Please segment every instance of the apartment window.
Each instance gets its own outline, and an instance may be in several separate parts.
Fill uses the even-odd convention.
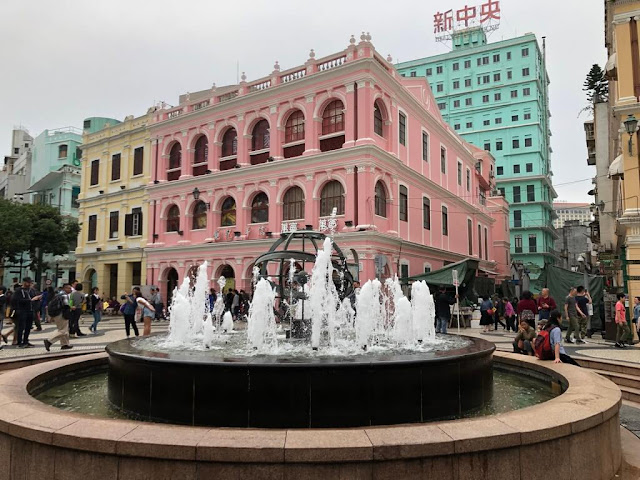
[[[453,89],[459,89],[460,87],[460,81],[458,80],[454,80],[453,83]]]
[[[493,78],[494,82],[499,82],[501,79],[501,74],[499,73],[494,73]]]
[[[518,96],[518,91],[516,90],[512,90],[510,95],[512,99],[513,98],[517,98]]]
[[[463,167],[461,162],[458,162],[457,165],[457,183],[460,187],[462,184],[462,175]]]
[[[503,187],[499,187],[498,189],[500,196],[504,197],[505,195],[505,188]]]
[[[447,155],[446,149],[445,147],[441,147],[441,171],[442,173],[446,173]]]
[[[467,192],[470,192],[471,190],[471,170],[467,168],[466,173],[466,188]]]
[[[446,103],[444,102],[440,102],[442,103],[438,103],[438,106],[439,110],[443,110],[446,109]]]
[[[111,213],[110,211],[109,226],[109,238],[117,238],[118,236],[119,213],[119,211],[112,211]]]
[[[180,229],[180,211],[178,205],[172,205],[169,209],[167,213],[166,228],[166,232],[178,232]]]
[[[443,92],[443,84],[439,83],[441,84],[437,84],[436,89],[437,92]]]
[[[487,84],[490,83],[490,75],[486,74],[488,75],[483,75],[482,80],[483,80],[483,84]]]
[[[482,102],[484,103],[488,103],[489,101],[489,95],[483,95],[482,98]]]
[[[483,126],[489,126],[490,124],[490,120],[483,120]]]
[[[427,230],[430,230],[430,220],[431,222],[430,213],[430,199],[426,197],[423,197],[423,228]]]
[[[502,124],[502,118],[498,117],[496,117],[494,122],[496,125],[501,124]]]
[[[501,151],[503,148],[503,142],[501,141],[496,141],[496,149],[497,151]]]
[[[515,174],[519,174],[520,172],[520,165],[518,164],[514,165],[513,166],[513,173]]]
[[[426,71],[426,76],[431,76],[432,74],[432,68],[427,68]]]
[[[413,71],[411,72],[410,73],[410,77],[415,77],[417,76],[417,72]]]
[[[532,138],[530,137],[524,139],[524,146],[527,147],[531,147],[532,145]]]
[[[467,226],[468,246],[468,255],[473,255],[473,239],[472,220],[468,218],[467,222]]]
[[[67,158],[68,152],[68,146],[65,144],[61,145],[59,145],[59,154],[58,158],[60,159]]]
[[[527,48],[523,48],[522,51],[522,57],[528,57],[529,55],[529,49]]]
[[[400,144],[405,145],[406,145],[406,117],[403,113],[399,113],[399,140]]]
[[[460,130],[461,126],[460,124],[454,124],[454,130]]]
[[[464,63],[464,68],[467,69],[471,67],[471,60],[465,60]]]
[[[531,113],[524,113],[524,120],[530,120],[531,118]]]
[[[429,159],[429,136],[426,132],[422,132],[422,157],[423,161],[428,161]]]
[[[321,191],[320,208],[320,216],[328,216],[332,214],[334,207],[338,215],[344,215],[345,208],[344,189],[341,183],[336,180],[332,180],[325,185]]]
[[[531,163],[527,163],[525,167],[527,173],[532,173],[533,171],[533,164]]]
[[[142,235],[143,224],[142,219],[142,210],[140,207],[132,208],[132,213],[125,215],[125,236],[138,236]]]
[[[530,69],[527,67],[526,67],[522,69],[522,76],[524,77],[529,76],[530,72]]]
[[[465,87],[471,87],[471,80],[472,79],[469,78],[465,79]]]
[[[442,74],[443,72],[443,65],[442,67],[441,65],[436,67],[436,73],[438,74]]]
[[[382,114],[381,109],[377,100],[374,104],[374,133],[382,137],[383,136],[383,118]]]
[[[459,108],[460,106],[460,100],[454,100],[453,104],[454,108]]]
[[[514,227],[518,228],[523,226],[522,225],[521,210],[514,210]]]
[[[322,134],[329,134],[337,132],[344,131],[344,104],[339,100],[334,100],[325,107],[322,117]]]
[[[486,151],[490,151],[491,149],[491,144],[489,143],[484,143],[484,150]]]
[[[448,210],[446,206],[442,206],[442,233],[444,236],[448,236]]]
[[[537,236],[534,234],[530,234],[529,237],[529,252],[532,253],[537,253]]]
[[[473,123],[471,122],[466,122],[466,128],[473,128]]]
[[[93,160],[91,163],[90,184],[91,186],[98,185],[99,181],[99,165],[100,161],[98,160]]]
[[[512,140],[512,148],[514,149],[518,149],[520,147],[519,138],[518,140],[517,138]]]
[[[400,221],[408,222],[408,192],[406,187],[401,185],[399,189],[400,194],[399,203],[399,217]]]
[[[387,218],[387,197],[385,188],[381,181],[377,181],[375,188],[375,214]]]
[[[143,172],[143,163],[144,151],[144,147],[139,147],[134,150],[133,174],[134,175],[141,175]]]
[[[472,98],[466,98],[465,101],[465,105],[468,106],[472,106]]]
[[[424,273],[430,273],[432,270],[430,266],[424,266]]]
[[[513,189],[513,202],[516,203],[521,203],[521,187],[519,186],[514,186]]]
[[[452,67],[453,71],[458,71],[459,69],[459,64],[460,63],[456,62],[452,64]]]
[[[497,175],[503,175],[504,171],[504,167],[502,166],[498,166],[497,169]]]
[[[527,88],[523,88],[523,96],[530,96],[531,92],[529,87],[525,87]]]
[[[510,80],[512,79],[512,71],[508,70],[510,71],[507,71],[507,79]]]
[[[511,117],[512,122],[517,122],[519,119],[518,115],[512,115],[512,119]]]
[[[401,265],[401,272],[400,277],[403,278],[408,278],[409,276],[409,265],[405,263],[404,263],[402,264]]]
[[[494,100],[497,101],[501,101],[501,94],[502,93],[498,92],[494,94]]]
[[[517,235],[514,237],[515,243],[515,253],[522,253],[522,237],[521,235]]]
[[[494,54],[493,57],[493,62],[495,63],[500,62],[500,54]]]
[[[20,151],[19,147],[15,147],[17,148],[14,148],[14,155],[18,155],[20,152]]]
[[[283,200],[283,220],[295,220],[304,218],[304,214],[305,200],[304,193],[300,187],[294,186],[289,189],[285,194]]]
[[[112,181],[121,179],[120,178],[121,158],[121,154],[116,154],[112,156],[111,169],[111,179]]]
[[[88,217],[88,236],[87,241],[95,241],[97,237],[97,215],[92,215]]]
[[[534,185],[527,185],[527,201],[530,202],[535,202],[535,189]]]
[[[511,52],[507,52],[506,54],[506,58],[507,60],[511,60]]]

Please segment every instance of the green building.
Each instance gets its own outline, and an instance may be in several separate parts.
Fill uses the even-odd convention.
[[[498,189],[510,202],[511,252],[512,260],[531,266],[532,273],[547,263],[555,264],[558,258],[553,246],[557,235],[553,227],[553,200],[557,195],[552,185],[552,173],[550,167],[550,140],[548,96],[548,78],[543,54],[534,35],[530,34],[489,44],[482,28],[473,28],[453,33],[451,53],[400,63],[395,67],[404,76],[426,76],[445,120],[467,141],[492,153],[496,160],[496,181]]]

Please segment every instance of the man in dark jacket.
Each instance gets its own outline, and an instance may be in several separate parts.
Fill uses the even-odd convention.
[[[436,329],[436,333],[441,333],[446,334],[448,324],[451,318],[451,311],[450,306],[456,303],[456,299],[446,293],[446,286],[440,286],[439,291],[435,298],[435,310],[437,322]]]
[[[32,281],[30,277],[25,277],[22,282],[22,286],[18,287],[12,296],[12,307],[14,311],[14,319],[17,323],[17,343],[19,348],[31,348],[35,346],[29,342],[29,335],[32,327],[34,316],[34,304],[40,300],[41,296],[36,294],[36,292],[32,287]]]

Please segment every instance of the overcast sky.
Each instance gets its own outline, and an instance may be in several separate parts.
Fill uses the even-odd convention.
[[[34,137],[43,130],[71,125],[81,128],[84,117],[101,116],[123,119],[127,114],[140,115],[159,99],[175,106],[178,94],[236,82],[236,64],[251,80],[270,74],[277,59],[283,70],[304,63],[312,47],[318,58],[346,48],[350,35],[369,30],[375,48],[385,56],[390,53],[395,60],[404,61],[448,51],[447,46],[434,42],[433,15],[436,11],[482,4],[484,0],[429,0],[361,1],[249,0],[242,3],[193,0],[172,1],[112,0],[1,0],[0,5],[0,145],[2,154],[10,154],[11,130],[16,125],[26,126]],[[490,35],[491,42],[531,32],[547,38],[547,67],[551,81],[550,98],[554,181],[560,200],[592,201],[586,193],[591,187],[590,181],[574,182],[594,176],[594,167],[588,167],[583,125],[588,116],[577,117],[586,100],[581,86],[592,63],[605,64],[603,0],[501,0],[502,18],[500,29]]]

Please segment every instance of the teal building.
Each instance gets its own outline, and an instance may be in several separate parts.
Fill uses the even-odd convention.
[[[448,53],[397,64],[396,68],[404,77],[426,76],[444,119],[467,141],[492,153],[496,161],[495,175],[497,188],[510,204],[510,236],[512,260],[530,267],[531,273],[548,263],[555,264],[559,258],[553,247],[557,236],[552,224],[554,217],[553,200],[557,195],[552,185],[550,134],[549,124],[548,87],[549,82],[544,57],[534,34],[530,34],[489,44],[482,28],[473,28],[453,33],[453,50]]]

